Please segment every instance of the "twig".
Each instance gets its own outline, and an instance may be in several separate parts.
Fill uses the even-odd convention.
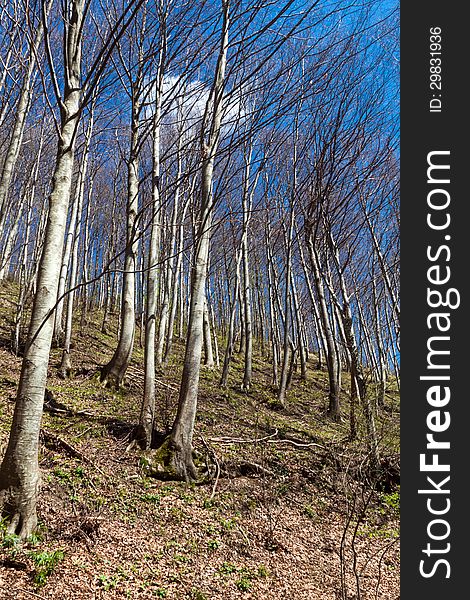
[[[89,432],[89,431],[93,429],[93,427],[89,427],[87,428],[75,436],[77,437],[77,438],[82,436]]]
[[[277,430],[272,434],[261,438],[251,439],[246,439],[222,437],[214,438],[208,438],[212,442],[223,444],[252,444],[256,443],[265,442],[274,444],[281,443],[285,443],[293,445],[295,447],[301,448],[316,447],[320,448],[325,449],[325,446],[317,443],[303,443],[297,442],[293,440],[282,438],[284,439],[271,439],[277,436],[279,430]]]
[[[247,461],[243,461],[239,466],[241,468],[245,467],[261,473],[273,476],[275,476],[274,472],[262,466],[257,463]]]
[[[177,392],[179,391],[178,388],[175,387],[171,385],[165,383],[156,379],[155,382],[156,384],[169,389]]]
[[[237,522],[237,526],[240,532],[246,541],[248,546],[252,546],[251,545],[250,541],[243,527],[238,523]]]
[[[34,597],[38,598],[42,600],[46,600],[46,598],[45,597],[30,591],[24,588],[15,588],[15,591],[19,591],[24,592]]]
[[[214,451],[207,443],[202,435],[200,437],[204,445],[213,459],[215,463],[216,467],[216,474],[214,484],[213,483],[212,492],[209,501],[212,501],[215,495],[216,489],[219,479],[221,471],[220,464],[216,455]]]
[[[294,442],[293,440],[285,439],[280,439],[278,440],[269,440],[266,442],[271,443],[287,443],[300,448],[314,447],[318,447],[324,449],[327,447],[317,443],[307,443],[303,444],[303,443]]]
[[[257,443],[268,440],[278,435],[278,429],[274,433],[264,437],[263,438],[251,439],[229,438],[227,437],[209,438],[210,441],[213,442],[225,444],[230,444],[234,443],[241,444],[246,444]]]

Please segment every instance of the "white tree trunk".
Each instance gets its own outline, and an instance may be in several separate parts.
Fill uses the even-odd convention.
[[[153,118],[153,163],[152,210],[147,279],[147,291],[145,313],[144,379],[144,392],[137,434],[137,438],[142,448],[148,450],[151,446],[155,415],[155,339],[159,267],[158,262],[160,249],[161,231],[161,216],[162,208],[160,190],[160,142],[161,108],[163,89],[163,63],[166,41],[164,28],[160,37],[159,60],[156,78],[155,112]]]
[[[211,333],[211,329],[209,311],[207,298],[204,303],[203,324],[203,334],[204,356],[204,364],[207,368],[211,369],[215,366],[213,351]]]
[[[54,171],[44,243],[38,271],[37,286],[33,307],[8,446],[0,470],[0,507],[9,514],[10,520],[8,529],[10,533],[16,533],[22,538],[28,537],[37,525],[36,504],[40,478],[38,459],[39,435],[54,321],[54,306],[56,301],[60,266],[73,171],[75,134],[79,118],[81,48],[81,37],[84,0],[75,0],[67,29],[67,43],[71,62],[68,66],[68,73],[61,117],[61,127],[57,157]]]
[[[43,37],[43,26],[41,21],[38,25],[36,33],[30,50],[28,62],[22,85],[16,110],[14,126],[6,153],[2,170],[0,174],[0,235],[3,230],[6,217],[9,190],[17,160],[19,155],[27,117],[29,111],[31,100],[31,92],[33,80],[33,73],[36,62],[36,56]],[[52,3],[50,0],[45,8],[47,14]]]
[[[228,46],[229,14],[229,0],[224,0],[223,5],[223,18],[221,44],[213,85],[201,131],[202,173],[202,182],[201,205],[195,243],[194,263],[191,281],[191,302],[185,355],[177,415],[173,426],[170,443],[173,452],[172,466],[177,476],[185,480],[197,479],[197,473],[192,456],[192,443],[197,403],[203,335],[203,320],[205,292],[213,208],[212,183],[215,157],[218,146],[222,114],[222,102]],[[210,129],[206,144],[207,129]]]
[[[131,146],[128,167],[127,231],[122,290],[120,322],[120,333],[117,347],[110,362],[102,368],[101,377],[102,382],[112,387],[119,388],[123,382],[132,355],[135,331],[135,282],[136,260],[138,245],[137,218],[139,194],[139,121],[141,106],[137,91],[141,85],[139,81],[134,84],[131,131]]]

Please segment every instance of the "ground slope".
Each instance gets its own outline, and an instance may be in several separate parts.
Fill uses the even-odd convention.
[[[203,370],[195,441],[202,465],[206,462],[221,476],[196,486],[149,477],[142,467],[142,453],[136,448],[128,449],[132,428],[138,420],[143,381],[142,354],[137,335],[136,349],[125,389],[117,393],[101,388],[95,370],[111,356],[116,342],[115,326],[108,335],[99,334],[99,314],[93,314],[81,336],[76,330],[73,360],[76,371],[73,379],[65,381],[56,376],[61,353],[54,349],[50,363],[49,394],[42,426],[40,462],[43,482],[39,506],[40,532],[22,548],[15,539],[0,532],[0,599],[52,598],[60,600],[74,599],[155,598],[209,600],[254,599],[325,600],[399,598],[398,515],[398,436],[399,402],[392,384],[378,419],[385,476],[380,490],[373,490],[366,484],[366,456],[364,440],[348,441],[347,394],[343,395],[344,422],[332,425],[324,415],[327,402],[327,377],[311,360],[307,383],[294,380],[285,409],[276,408],[274,391],[270,385],[270,367],[264,352],[257,347],[254,363],[254,385],[249,394],[240,392],[242,358],[236,355],[227,390],[218,388],[219,370]],[[21,362],[7,349],[13,308],[6,300],[4,287],[0,312],[0,456],[6,445]],[[173,362],[158,374],[158,431],[163,435],[170,425],[175,409],[183,344],[178,341]],[[346,373],[343,382],[346,393],[348,385]]]

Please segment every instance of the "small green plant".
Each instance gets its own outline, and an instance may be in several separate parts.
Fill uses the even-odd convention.
[[[35,546],[39,544],[42,540],[42,535],[39,533],[36,532],[32,534],[27,538],[27,543],[31,546]]]
[[[260,564],[258,568],[258,572],[257,573],[259,577],[264,578],[268,577],[269,573],[269,572],[264,564]]]
[[[191,598],[194,600],[208,600],[207,596],[201,591],[195,588],[192,588],[191,593]]]
[[[84,478],[85,474],[84,470],[82,466],[77,466],[74,471],[75,476],[81,479]]]
[[[106,591],[113,589],[117,586],[118,581],[118,577],[116,576],[110,577],[106,575],[99,575],[98,578],[99,581],[101,586]]]
[[[66,471],[59,467],[54,468],[53,474],[60,480],[63,481],[70,481],[71,477],[70,478],[70,473],[66,472]]]
[[[4,533],[1,544],[3,548],[7,551],[7,553],[11,559],[15,559],[15,558],[21,549],[21,541],[20,537],[14,534],[8,534]]]
[[[0,533],[5,532],[7,528],[8,518],[6,517],[0,517]]]
[[[186,556],[182,554],[175,554],[174,557],[173,557],[176,562],[185,563],[189,561],[189,558]]]
[[[311,519],[316,519],[317,517],[316,511],[315,510],[310,504],[306,504],[304,507],[304,513]]]
[[[156,597],[161,598],[166,598],[167,596],[167,592],[165,588],[157,588],[155,592]]]
[[[147,493],[141,495],[140,498],[142,501],[147,502],[151,504],[158,505],[160,504],[160,496],[157,494]]]
[[[231,563],[225,561],[219,569],[220,574],[231,574],[236,572],[237,571],[237,567]]]
[[[32,551],[27,555],[31,558],[35,565],[34,583],[37,587],[41,587],[46,583],[47,579],[52,573],[57,565],[64,557],[64,552],[61,550],[56,550],[51,552],[45,551],[40,552],[38,551]]]
[[[383,493],[381,497],[382,502],[395,511],[399,512],[400,508],[400,490],[398,490],[389,494]]]
[[[183,510],[179,507],[177,506],[173,506],[170,508],[170,512],[174,521],[179,522],[183,521],[185,514]]]
[[[208,548],[213,551],[217,550],[220,546],[220,544],[219,540],[215,539],[214,540],[210,540],[208,543]]]
[[[6,549],[17,549],[20,544],[20,537],[14,534],[5,534],[2,541],[2,547]]]
[[[237,581],[235,585],[240,591],[245,592],[250,590],[252,585],[251,582],[250,578],[246,575],[244,575]]]
[[[235,527],[236,523],[236,519],[235,518],[223,519],[224,518],[220,519],[220,522],[223,528],[229,531],[233,529]]]

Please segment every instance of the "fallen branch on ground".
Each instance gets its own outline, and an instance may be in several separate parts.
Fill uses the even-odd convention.
[[[238,466],[241,473],[247,475],[253,472],[255,473],[268,475],[275,476],[274,472],[258,464],[253,462],[243,461]]]
[[[213,438],[209,438],[209,441],[222,444],[253,444],[263,442],[275,444],[284,443],[290,444],[296,447],[301,448],[316,447],[324,449],[324,446],[315,442],[308,442],[298,441],[286,438],[278,439],[274,439],[278,433],[278,429],[272,434],[262,438],[250,439],[244,439],[223,437]]]
[[[82,461],[88,464],[94,468],[103,475],[106,475],[102,470],[80,451],[65,440],[57,435],[50,432],[44,429],[41,429],[41,434],[43,438],[45,445],[52,444],[65,450],[69,455]]]
[[[245,444],[258,443],[263,441],[268,440],[278,435],[278,429],[274,433],[264,437],[263,438],[251,439],[229,438],[227,437],[209,438],[209,441],[217,443],[228,444],[236,443],[239,444]]]
[[[214,451],[207,443],[201,434],[201,439],[204,445],[211,456],[216,466],[216,473],[211,495],[208,501],[212,501],[215,495],[216,490],[220,475],[221,471],[220,463]]]

